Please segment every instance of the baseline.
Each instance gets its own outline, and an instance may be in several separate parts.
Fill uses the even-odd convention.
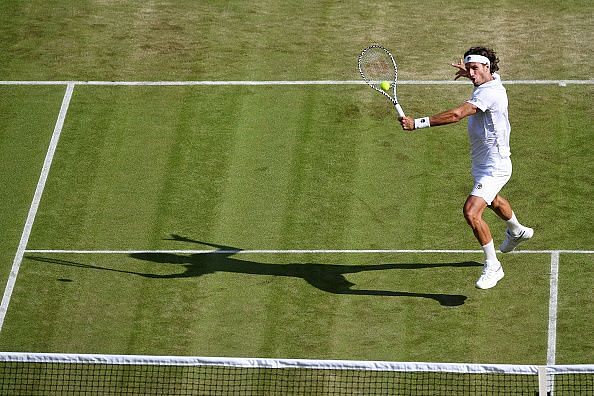
[[[286,85],[365,85],[366,83],[361,80],[249,80],[237,80],[233,81],[215,80],[206,80],[204,81],[0,81],[0,85],[68,85],[72,84],[76,85],[133,86],[241,86],[263,86]],[[594,80],[504,80],[503,85],[556,85],[563,87],[570,85],[594,85]],[[470,85],[471,81],[435,80],[399,80],[398,85]]]

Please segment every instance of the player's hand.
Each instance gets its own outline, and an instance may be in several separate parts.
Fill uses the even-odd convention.
[[[399,118],[399,120],[403,129],[411,131],[414,130],[414,120],[412,117],[404,116],[406,117]]]
[[[451,65],[456,68],[458,69],[455,76],[454,80],[456,80],[461,77],[470,78],[470,77],[467,70],[463,60],[462,58],[458,63],[452,63]]]

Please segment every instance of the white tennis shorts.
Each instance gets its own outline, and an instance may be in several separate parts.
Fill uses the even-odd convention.
[[[490,170],[483,172],[473,172],[474,182],[474,186],[470,194],[471,195],[480,197],[484,199],[488,205],[491,205],[494,199],[511,177],[512,171],[511,161],[506,161],[505,165],[500,167],[495,171]]]

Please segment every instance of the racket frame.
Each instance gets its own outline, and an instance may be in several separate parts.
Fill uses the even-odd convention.
[[[387,97],[393,104],[400,118],[405,117],[405,114],[398,101],[396,90],[398,71],[397,64],[394,57],[388,49],[378,44],[372,44],[362,51],[358,58],[358,68],[362,78],[370,87]],[[387,54],[390,59],[394,69],[393,81],[391,81],[390,90],[391,94],[380,88],[381,81],[374,81],[367,78],[362,69],[362,59],[367,51],[372,49],[377,48],[383,50]]]

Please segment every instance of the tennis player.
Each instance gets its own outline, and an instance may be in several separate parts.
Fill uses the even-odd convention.
[[[498,193],[511,177],[512,171],[509,142],[511,129],[508,117],[508,98],[500,77],[497,73],[499,60],[493,50],[483,47],[471,47],[464,55],[460,62],[452,65],[458,69],[454,80],[462,77],[470,79],[475,86],[470,99],[453,109],[428,117],[417,118],[405,117],[399,119],[404,130],[412,130],[454,123],[468,117],[468,134],[470,142],[472,168],[471,172],[474,179],[474,186],[464,205],[463,214],[485,254],[485,262],[481,276],[476,283],[476,288],[487,289],[494,287],[505,274],[497,257],[491,232],[488,225],[483,219],[483,212],[487,206],[507,223],[506,236],[499,250],[504,253],[511,252],[521,242],[532,238],[534,232],[532,228],[523,226],[517,219],[509,202]]]

